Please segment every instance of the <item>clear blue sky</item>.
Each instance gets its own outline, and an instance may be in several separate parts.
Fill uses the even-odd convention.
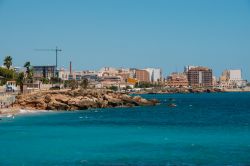
[[[104,66],[125,67],[136,67],[140,68],[149,67],[161,67],[166,75],[173,71],[182,71],[184,65],[190,64],[207,66],[212,68],[217,76],[225,69],[234,68],[242,68],[246,79],[250,80],[250,0],[72,0],[0,0],[0,52],[1,60],[7,55],[11,55],[14,59],[14,64],[21,67],[25,61],[30,60],[33,65],[51,64],[55,64],[55,57],[53,52],[37,52],[33,49],[40,48],[53,48],[57,46],[64,50],[59,56],[59,66],[63,66],[68,67],[70,59],[73,63],[73,68],[78,70],[85,69],[98,69]]]

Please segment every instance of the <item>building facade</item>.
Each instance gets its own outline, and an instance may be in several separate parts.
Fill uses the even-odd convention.
[[[242,78],[242,71],[239,69],[235,69],[237,70],[225,70],[222,74],[219,81],[219,86],[223,88],[238,88],[245,87],[247,82],[247,81]]]
[[[118,72],[119,71],[115,68],[111,67],[105,67],[101,69],[100,69],[98,73],[98,76],[102,77],[105,76],[117,76]]]
[[[162,70],[158,68],[148,68],[144,69],[149,73],[149,78],[150,82],[155,83],[153,82],[158,82],[162,81]]]
[[[189,86],[187,76],[185,73],[172,73],[172,74],[168,76],[166,81],[165,84],[166,86],[173,87],[187,87]]]
[[[190,86],[195,87],[209,87],[213,86],[213,76],[212,69],[211,69],[204,67],[195,67],[190,69],[189,69],[187,73],[188,77],[188,81]]]
[[[63,80],[74,80],[81,81],[81,80],[86,78],[86,79],[90,80],[98,78],[97,77],[97,73],[94,71],[88,71],[90,70],[82,71],[75,71],[69,70],[71,71],[64,69],[60,69],[59,72],[59,78]]]
[[[33,77],[36,79],[41,79],[43,78],[50,79],[54,77],[56,77],[56,66],[33,66],[33,72],[34,70]]]
[[[64,80],[64,81],[69,79],[70,71],[69,71],[65,69],[60,69],[58,73],[59,78],[62,80]]]
[[[136,70],[135,73],[135,77],[138,81],[143,82],[150,82],[149,74],[148,71],[144,70]]]

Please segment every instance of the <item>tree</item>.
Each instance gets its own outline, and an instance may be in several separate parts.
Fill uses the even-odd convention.
[[[80,84],[81,89],[86,89],[88,86],[88,79],[83,79]]]
[[[136,88],[145,88],[154,87],[154,85],[148,82],[139,82],[138,84],[138,81],[135,85]]]
[[[125,90],[132,89],[131,86],[127,86],[126,85]]]
[[[11,69],[10,68],[12,65],[12,57],[10,56],[6,56],[4,60],[4,67],[5,65],[7,69]]]
[[[2,78],[1,85],[5,84],[6,82],[7,81],[12,80],[15,76],[16,75],[14,71],[12,70],[10,70],[6,68],[0,67],[0,75]]]
[[[116,86],[110,86],[108,89],[115,91],[118,91],[118,87]]]
[[[67,88],[71,88],[73,90],[78,88],[78,82],[75,80],[68,80],[64,82],[64,87]]]
[[[72,91],[73,90],[74,90],[78,88],[78,82],[75,80],[71,80],[70,84],[69,85]]]
[[[51,76],[50,81],[52,84],[61,83],[62,81],[62,79],[57,77],[52,77]]]
[[[23,91],[23,86],[25,79],[24,73],[22,72],[23,73],[19,73],[17,76],[16,81],[17,85],[20,85],[21,94]]]
[[[31,63],[28,61],[26,62],[25,62],[24,66],[26,69],[27,74],[29,72],[30,72]]]
[[[31,64],[28,60],[24,65],[24,66],[26,69],[27,78],[28,80],[32,80],[33,75],[33,71],[31,67]]]
[[[49,80],[46,78],[42,78],[41,80],[43,84],[49,84]]]

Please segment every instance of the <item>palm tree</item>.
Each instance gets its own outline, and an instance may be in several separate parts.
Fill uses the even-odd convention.
[[[5,65],[7,69],[11,69],[10,68],[12,65],[12,57],[10,56],[6,56],[4,60],[4,67]]]
[[[29,68],[31,65],[30,61],[26,61],[28,62],[25,62],[24,67]]]
[[[25,69],[26,67],[26,72],[28,80],[31,80],[32,79],[32,75],[33,71],[31,68],[31,64],[28,60],[24,65]]]
[[[29,74],[31,65],[31,63],[29,61],[25,63],[24,66],[26,69],[26,73]]]

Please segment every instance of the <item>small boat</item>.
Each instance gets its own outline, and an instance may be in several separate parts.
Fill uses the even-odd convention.
[[[169,104],[168,103],[168,107],[176,107],[177,105],[173,103]]]

